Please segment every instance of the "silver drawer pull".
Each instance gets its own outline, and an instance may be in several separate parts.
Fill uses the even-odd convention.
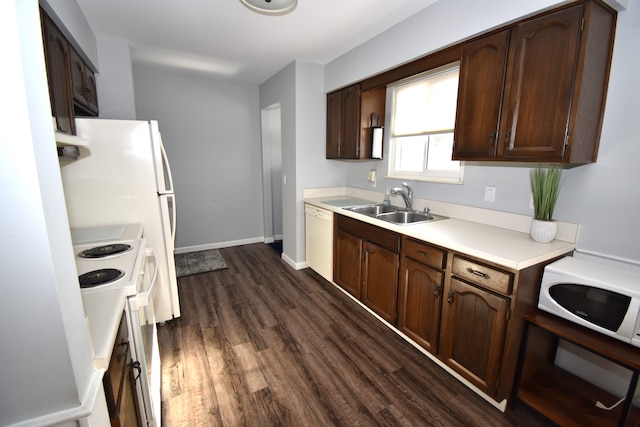
[[[470,268],[467,268],[467,272],[483,278],[488,280],[490,277],[489,275],[481,271]]]
[[[427,257],[430,255],[427,252],[423,251],[417,250],[417,253],[423,256]]]

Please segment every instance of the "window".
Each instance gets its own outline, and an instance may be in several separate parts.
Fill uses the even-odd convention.
[[[453,132],[455,121],[459,72],[459,62],[441,67],[402,81],[390,86],[388,103],[392,105],[388,110],[392,112],[390,137],[389,177],[422,181],[461,183],[463,176],[463,168],[459,161],[451,160],[453,145]]]

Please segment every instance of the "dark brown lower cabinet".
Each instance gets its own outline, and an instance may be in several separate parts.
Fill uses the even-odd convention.
[[[370,308],[385,320],[391,323],[395,323],[396,317],[396,307],[398,291],[398,280],[399,254],[370,242],[365,242],[364,247],[365,247],[364,256],[362,267],[363,280],[362,301]]]
[[[334,281],[353,296],[360,299],[361,293],[361,271],[360,264],[362,249],[362,240],[353,235],[337,229],[335,236],[334,251]]]
[[[435,245],[348,217],[336,215],[334,235],[334,282],[363,303],[390,324],[395,326],[417,345],[423,348],[497,402],[511,398],[517,365],[525,314],[536,309],[540,283],[545,265],[556,260],[566,254],[518,270],[512,269]]]
[[[408,258],[404,258],[402,263],[398,304],[398,318],[397,327],[419,345],[432,353],[437,354],[441,311],[441,299],[443,288],[444,272]]]
[[[496,393],[504,349],[504,342],[507,323],[507,316],[510,300],[506,298],[457,279],[453,277],[445,290],[445,300],[443,304],[441,333],[440,356],[446,364],[469,380],[480,389],[492,396]]]
[[[398,315],[397,328],[422,347],[434,354],[438,354],[438,345],[440,329],[441,306],[447,256],[447,250],[404,236],[402,242],[402,259],[400,271],[400,285],[398,299]]]
[[[128,333],[126,315],[123,315],[116,338],[108,369],[105,373],[103,380],[103,385],[111,423],[112,427],[133,427],[141,425],[141,420],[138,410],[138,401],[135,386],[135,375],[139,374],[134,369],[134,362],[132,359],[130,348],[130,342]]]
[[[393,232],[350,218],[338,215],[336,219],[335,226],[334,259],[334,282],[361,301],[386,321],[395,324],[397,298],[400,240],[400,236]]]

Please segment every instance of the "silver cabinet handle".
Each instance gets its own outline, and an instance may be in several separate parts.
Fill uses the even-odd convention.
[[[483,278],[488,280],[489,278],[490,280],[490,276],[487,274],[478,270],[473,269],[471,268],[467,268],[467,272]]]

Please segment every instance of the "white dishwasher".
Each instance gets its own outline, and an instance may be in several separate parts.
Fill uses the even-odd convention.
[[[306,222],[305,227],[306,245],[305,243],[307,265],[326,279],[331,282],[333,279],[333,212],[307,204],[305,204],[305,218]]]

